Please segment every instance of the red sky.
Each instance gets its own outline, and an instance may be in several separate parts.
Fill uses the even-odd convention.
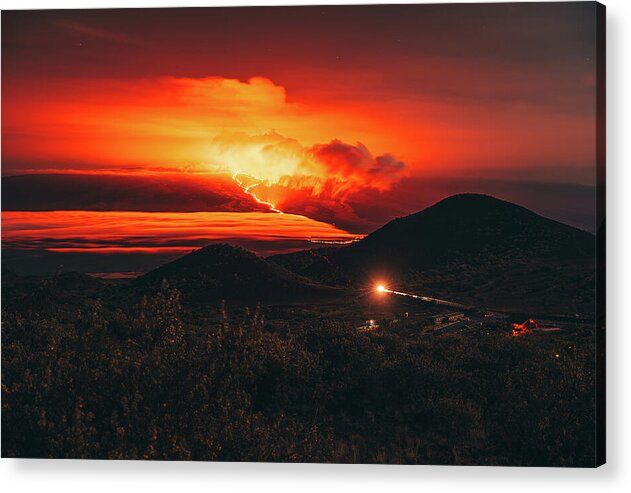
[[[591,195],[595,182],[595,3],[500,4],[341,7],[15,11],[2,13],[2,176],[31,173],[62,173],[129,176],[180,176],[184,180],[238,174],[251,185],[256,197],[281,209],[331,223],[355,233],[366,233],[398,215],[414,212],[447,194],[465,191],[492,193],[592,231],[595,206]],[[164,203],[163,210],[183,210],[177,197]],[[104,196],[102,209],[115,208],[114,198]]]

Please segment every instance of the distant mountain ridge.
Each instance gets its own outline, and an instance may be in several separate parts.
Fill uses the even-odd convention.
[[[2,210],[7,211],[36,211],[69,210],[170,212],[224,211],[231,212],[268,211],[267,207],[263,206],[242,192],[241,188],[227,175],[214,175],[212,180],[164,172],[156,175],[81,174],[57,173],[19,175],[3,177],[1,182],[2,194]]]
[[[463,194],[447,198],[424,210],[392,221],[355,244],[337,248],[321,248],[263,258],[239,248],[224,244],[210,245],[153,270],[133,282],[138,289],[156,290],[165,279],[191,300],[227,299],[242,300],[290,300],[342,295],[341,289],[370,289],[377,282],[383,282],[395,289],[407,289],[419,294],[430,295],[483,307],[565,314],[592,314],[594,305],[595,238],[592,234],[540,216],[520,206],[485,195]]]
[[[138,287],[156,290],[165,279],[171,287],[178,288],[188,300],[200,301],[213,299],[266,300],[329,296],[338,292],[335,288],[324,286],[291,272],[280,266],[241,248],[225,244],[213,244],[197,250],[147,273],[133,282]]]

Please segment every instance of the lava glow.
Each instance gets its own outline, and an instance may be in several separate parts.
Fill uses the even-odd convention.
[[[249,195],[258,203],[269,207],[271,211],[281,214],[284,212],[279,209],[271,202],[260,199],[255,193],[250,191],[255,187],[261,184],[262,181],[259,179],[250,175],[245,175],[244,173],[236,172],[232,175],[232,179],[243,189],[244,193]],[[238,176],[248,176],[248,177],[259,181],[249,185],[246,185]]]

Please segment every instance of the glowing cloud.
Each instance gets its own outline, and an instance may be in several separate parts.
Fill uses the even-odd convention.
[[[258,180],[255,186],[264,185],[269,190],[261,192],[275,203],[286,199],[287,193],[281,193],[283,189],[299,191],[306,195],[323,199],[332,198],[343,200],[347,194],[362,188],[370,188],[378,190],[386,190],[399,179],[406,165],[389,154],[374,157],[364,144],[350,145],[336,139],[327,144],[317,144],[310,148],[303,147],[297,140],[285,137],[276,132],[261,135],[249,136],[242,133],[222,134],[214,138],[208,150],[209,167],[217,172],[230,172],[236,177],[243,175]],[[260,187],[256,190],[257,196],[264,187]],[[275,187],[273,192],[268,187]]]
[[[264,77],[253,77],[246,81],[221,77],[184,78],[163,77],[137,80],[56,80],[49,82],[45,97],[36,91],[12,85],[3,114],[3,160],[32,163],[41,160],[64,163],[60,169],[78,167],[97,169],[129,166],[130,172],[167,167],[188,172],[216,172],[248,176],[258,180],[255,199],[274,204],[283,200],[283,189],[301,190],[303,194],[321,197],[339,197],[361,188],[388,189],[405,166],[389,154],[374,156],[362,142],[352,146],[341,139],[358,137],[336,121],[353,122],[352,113],[342,119],[329,112],[287,101],[285,88]],[[274,192],[263,188],[279,186]]]
[[[311,151],[317,161],[324,164],[329,175],[337,176],[340,182],[354,182],[369,183],[371,188],[388,189],[392,183],[400,177],[400,173],[406,168],[405,163],[399,161],[390,154],[374,157],[363,143],[358,143],[354,146],[334,139],[328,144],[314,146]]]

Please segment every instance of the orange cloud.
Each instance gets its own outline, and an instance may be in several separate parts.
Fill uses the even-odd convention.
[[[278,196],[279,191],[283,189],[299,190],[320,198],[342,198],[352,191],[363,188],[386,190],[399,179],[406,166],[389,153],[375,157],[364,144],[350,145],[336,139],[327,144],[317,144],[309,148],[302,146],[297,140],[285,137],[276,132],[271,132],[266,134],[250,136],[242,133],[234,134],[223,134],[214,138],[208,150],[209,167],[217,172],[227,172],[238,175],[248,176],[257,180],[268,188],[268,200],[282,202],[284,194]],[[276,197],[269,196],[270,187],[275,187]]]
[[[406,166],[402,161],[398,161],[391,153],[374,157],[363,143],[353,146],[336,139],[327,144],[314,146],[311,151],[317,161],[325,165],[329,174],[340,177],[340,181],[357,181],[367,184],[369,188],[388,189],[393,182],[397,181]]]
[[[9,80],[3,84],[3,158],[5,169],[13,163],[40,163],[50,168],[50,163],[63,163],[62,168],[82,166],[97,168],[125,166],[176,166],[184,169],[203,168],[209,164],[218,144],[215,138],[225,134],[241,134],[258,135],[277,132],[307,146],[337,138],[348,141],[363,140],[359,129],[366,125],[365,118],[345,112],[343,118],[334,111],[287,101],[285,89],[262,76],[245,81],[220,77],[186,78],[163,77],[150,79],[119,80],[97,79],[52,79],[43,88],[34,80],[19,84]]]

